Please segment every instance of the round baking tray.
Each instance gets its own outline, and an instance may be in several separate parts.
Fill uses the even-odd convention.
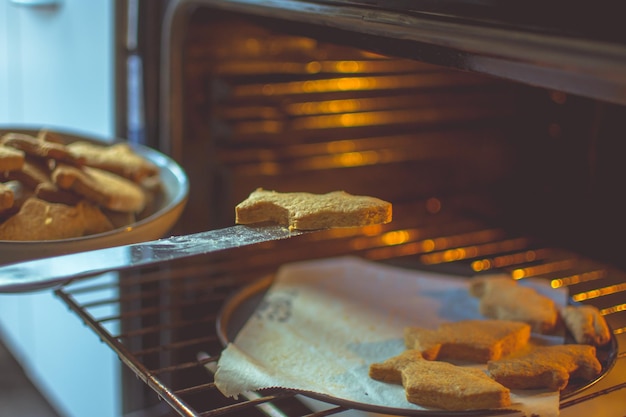
[[[216,324],[218,338],[224,347],[235,340],[236,336],[262,301],[265,294],[272,284],[274,279],[274,275],[268,275],[245,286],[228,299],[220,310]],[[500,409],[453,411],[428,409],[422,410],[381,406],[352,401],[323,394],[305,391],[296,391],[301,395],[327,403],[346,407],[367,412],[401,416],[453,416],[457,417],[466,416],[486,416],[512,414],[518,411],[504,408]],[[597,349],[597,356],[603,368],[602,373],[592,381],[584,381],[570,380],[570,384],[560,393],[561,401],[579,393],[599,381],[614,364],[617,352],[617,346],[614,337],[611,342],[603,347]],[[566,343],[571,342],[570,336],[566,336]]]

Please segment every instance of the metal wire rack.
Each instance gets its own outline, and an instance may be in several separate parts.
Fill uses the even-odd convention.
[[[149,404],[162,410],[158,415],[175,415],[199,417],[224,415],[325,416],[346,411],[346,407],[328,404],[324,411],[313,412],[298,399],[297,393],[278,389],[267,390],[234,400],[221,395],[213,382],[212,370],[223,347],[218,338],[216,327],[221,308],[228,299],[245,285],[275,271],[278,265],[291,261],[349,254],[383,262],[467,276],[482,271],[495,269],[507,271],[517,278],[539,277],[551,280],[553,286],[567,287],[573,300],[598,306],[611,326],[616,340],[611,355],[611,373],[583,393],[561,400],[562,410],[609,395],[620,395],[619,390],[626,388],[625,367],[626,304],[622,301],[626,287],[626,274],[562,249],[551,247],[524,236],[515,235],[469,216],[461,216],[436,199],[399,207],[397,219],[413,218],[412,224],[404,224],[402,220],[386,226],[351,230],[328,230],[295,238],[162,264],[152,268],[127,271],[75,281],[55,291],[56,295],[117,354],[128,372],[142,381],[138,389],[136,382],[125,382],[124,393],[138,401],[125,400],[127,411]]]

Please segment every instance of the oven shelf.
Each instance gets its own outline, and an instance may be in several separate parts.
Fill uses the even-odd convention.
[[[623,375],[626,327],[626,314],[623,295],[626,290],[626,275],[607,266],[578,256],[566,250],[550,247],[527,237],[513,235],[498,227],[444,210],[430,213],[431,201],[419,207],[413,206],[403,209],[418,214],[419,224],[403,224],[401,214],[393,226],[386,225],[376,233],[364,229],[321,232],[302,236],[287,242],[281,241],[163,264],[157,267],[121,272],[116,282],[100,276],[78,280],[55,291],[56,295],[105,343],[117,354],[132,377],[124,380],[123,390],[148,398],[156,405],[167,404],[169,415],[201,417],[224,415],[266,415],[262,407],[270,407],[274,416],[327,416],[346,411],[344,407],[328,404],[328,410],[312,414],[292,391],[268,390],[247,399],[234,400],[223,397],[215,387],[210,369],[222,350],[216,326],[221,306],[241,287],[276,270],[277,266],[285,262],[347,254],[357,255],[372,260],[453,274],[466,275],[495,268],[522,277],[541,277],[568,288],[573,298],[599,306],[612,328],[617,342],[615,371],[574,397],[562,399],[563,414],[585,402],[614,393],[626,387]],[[391,238],[402,235],[402,243],[390,244]]]

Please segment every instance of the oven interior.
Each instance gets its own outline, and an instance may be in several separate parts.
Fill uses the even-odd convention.
[[[556,287],[566,287],[575,301],[597,305],[610,323],[616,340],[605,354],[606,375],[585,391],[561,399],[561,410],[599,410],[594,398],[617,399],[624,384],[623,335],[626,325],[623,298],[626,282],[620,240],[626,230],[623,201],[625,109],[620,105],[425,62],[385,52],[353,35],[324,30],[226,11],[199,8],[189,15],[184,34],[180,105],[171,121],[180,134],[171,138],[170,148],[191,179],[190,201],[174,233],[189,233],[232,225],[233,207],[257,187],[282,191],[326,192],[339,189],[386,199],[394,204],[394,221],[386,226],[331,230],[120,273],[116,280],[96,276],[67,285],[55,292],[120,358],[123,365],[124,414],[129,415],[181,415],[186,416],[265,415],[259,404],[270,404],[286,416],[329,415],[347,411],[343,405],[328,405],[328,410],[314,414],[291,392],[278,389],[259,392],[256,399],[227,399],[217,391],[206,365],[217,360],[222,349],[216,327],[222,306],[241,288],[273,272],[283,263],[350,254],[394,265],[462,276],[501,270],[519,279],[538,277],[548,280]]]

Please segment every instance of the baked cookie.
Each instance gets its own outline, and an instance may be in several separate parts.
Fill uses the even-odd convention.
[[[50,171],[42,161],[37,161],[32,158],[27,158],[24,163],[21,169],[8,172],[4,175],[5,180],[15,180],[20,182],[29,188],[34,190],[39,184],[51,182],[50,175]]]
[[[378,381],[397,384],[402,384],[402,370],[412,362],[424,359],[418,350],[409,349],[396,356],[388,359],[381,363],[374,363],[369,366],[369,377]]]
[[[29,198],[33,196],[32,190],[26,187],[18,181],[8,181],[0,184],[0,186],[3,190],[4,197],[0,197],[0,199],[4,199],[3,203],[4,208],[0,210],[0,221],[4,221],[10,216],[18,212],[25,201]],[[8,205],[9,201],[10,198],[11,206]]]
[[[324,194],[314,194],[302,192],[286,193],[257,189],[245,200],[236,206],[235,212],[237,224],[249,224],[263,222],[273,222],[299,230],[313,230],[340,227],[354,227],[388,223],[392,218],[392,204],[373,197],[351,195],[342,191],[337,191]]]
[[[481,370],[461,367],[445,362],[423,360],[418,351],[408,350],[401,354],[382,363],[370,365],[370,377],[380,381],[394,383],[401,383],[405,390],[407,401],[425,407],[429,407],[453,411],[500,408],[511,405],[510,390],[492,379]]]
[[[599,310],[594,306],[588,305],[570,306],[561,307],[560,313],[565,325],[572,335],[577,343],[582,344],[588,344],[598,346],[606,345],[610,341],[611,335],[608,325]]]
[[[576,345],[558,345],[537,347],[529,353],[523,356],[493,361],[488,362],[488,372],[491,377],[503,385],[511,389],[546,389],[557,391],[564,389],[571,378],[579,377],[586,380],[591,380],[600,374],[602,367],[596,356],[595,346],[574,344]]]
[[[81,141],[68,144],[67,148],[84,160],[85,165],[101,169],[112,172],[138,183],[142,182],[146,178],[157,176],[159,172],[158,167],[135,152],[128,144],[122,143],[114,144],[105,146]]]
[[[37,139],[40,141],[51,142],[59,144],[65,144],[66,141],[64,140],[62,136],[57,133],[49,131],[48,129],[42,129],[38,131],[37,135]]]
[[[480,313],[487,317],[494,319],[521,321],[529,324],[534,332],[542,334],[548,334],[553,332],[557,324],[559,315],[558,309],[553,300],[539,293],[535,289],[521,285],[507,275],[501,274],[495,274],[473,278],[470,282],[469,293],[479,299],[479,307]]]
[[[59,188],[57,185],[51,182],[42,182],[36,186],[34,192],[35,196],[43,200],[53,203],[60,203],[68,205],[77,205],[82,199],[82,197],[70,191]]]
[[[404,339],[407,349],[414,349],[420,351],[422,356],[428,360],[447,359],[485,363],[490,360],[498,359],[517,351],[526,346],[530,337],[530,326],[526,323],[502,320],[467,320],[457,322],[445,323],[435,330],[413,327],[406,327],[404,333]]]
[[[24,203],[18,212],[10,217],[0,225],[0,240],[15,240],[19,241],[50,240],[70,238],[82,236],[84,232],[84,224],[83,217],[76,207],[60,204],[51,203],[35,198],[29,198]]]
[[[14,203],[15,197],[13,188],[8,185],[4,183],[0,183],[0,212],[12,208]]]
[[[20,170],[24,164],[25,156],[24,152],[14,148],[6,146],[0,144],[0,172],[5,172],[9,171]]]
[[[79,164],[84,163],[82,159],[71,152],[65,145],[49,141],[45,141],[29,135],[20,133],[6,133],[0,141],[4,145],[23,151],[25,154],[46,159],[53,159],[59,162],[74,164]]]
[[[110,219],[100,210],[99,206],[85,200],[82,200],[76,206],[78,211],[79,211],[84,223],[84,235],[96,234],[106,232],[114,229],[114,226]]]
[[[58,165],[52,173],[52,181],[62,189],[70,190],[79,195],[108,209],[117,211],[138,213],[142,211],[146,203],[146,197],[141,187],[133,182],[110,172],[90,167],[78,167],[67,165]]]
[[[82,142],[75,144],[76,152],[67,144],[68,139],[54,132],[43,129],[34,135],[17,132],[6,133],[0,137],[0,183],[5,185],[0,186],[0,224],[17,215],[5,228],[3,239],[9,239],[12,235],[14,240],[37,239],[31,231],[18,232],[15,228],[17,224],[27,227],[38,223],[36,217],[32,223],[23,218],[25,213],[19,213],[24,202],[34,196],[41,204],[52,203],[47,207],[66,207],[68,216],[73,216],[76,209],[84,220],[85,234],[99,233],[134,223],[139,216],[144,217],[158,210],[165,196],[163,186],[158,167],[149,160],[134,152],[128,144],[105,145]],[[41,232],[41,237],[47,239],[56,239],[65,237]],[[26,208],[31,212],[37,214],[34,203],[30,202]],[[74,222],[69,221],[67,230],[74,228]],[[105,170],[88,164],[101,165]]]

